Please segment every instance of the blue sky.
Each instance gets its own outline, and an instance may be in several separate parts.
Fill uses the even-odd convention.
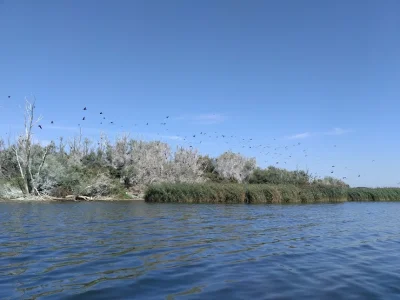
[[[379,1],[319,1],[315,0],[297,1],[89,1],[20,1],[2,0],[0,6],[0,137],[16,136],[21,129],[24,96],[36,95],[38,111],[44,118],[41,122],[44,129],[35,131],[37,140],[47,141],[61,136],[71,137],[77,133],[80,123],[84,134],[96,139],[102,129],[112,137],[128,130],[131,136],[168,141],[174,147],[178,144],[195,146],[203,153],[217,155],[228,149],[255,157],[261,167],[272,164],[292,169],[305,168],[319,175],[347,176],[347,183],[356,186],[395,186],[400,180],[399,138],[400,80],[400,2],[395,0]],[[101,124],[100,110],[105,114],[106,124]]]

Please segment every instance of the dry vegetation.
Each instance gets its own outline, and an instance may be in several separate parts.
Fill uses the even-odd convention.
[[[145,199],[150,202],[191,202],[248,203],[325,202],[373,200],[400,200],[400,189],[351,189],[343,181],[330,177],[322,179],[312,177],[307,171],[290,171],[273,167],[262,169],[258,168],[255,159],[245,157],[237,153],[226,152],[215,158],[200,155],[196,149],[179,147],[173,150],[168,144],[160,141],[141,141],[131,139],[127,136],[122,136],[111,142],[106,135],[102,134],[97,142],[84,137],[80,134],[70,139],[61,138],[57,141],[44,146],[34,142],[33,132],[41,118],[34,119],[35,104],[27,101],[25,108],[25,131],[13,141],[4,141],[0,139],[0,198],[35,197],[64,197],[68,195],[80,195],[98,198],[116,198],[120,199],[131,198],[135,195],[142,195],[147,188]]]

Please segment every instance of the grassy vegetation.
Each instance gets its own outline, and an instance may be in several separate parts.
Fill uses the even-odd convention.
[[[145,194],[145,200],[148,202],[154,202],[177,203],[181,202],[190,203],[306,203],[329,202],[342,202],[347,201],[349,193],[349,189],[344,187],[324,186],[316,185],[300,187],[288,184],[287,185],[249,184],[219,184],[213,183],[191,184],[165,184],[150,185]],[[400,190],[398,199],[400,200]]]
[[[348,190],[348,201],[400,201],[400,188],[353,188]]]

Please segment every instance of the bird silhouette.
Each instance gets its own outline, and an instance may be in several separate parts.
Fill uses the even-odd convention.
[[[100,112],[100,115],[104,114],[102,113],[104,112]]]
[[[42,126],[40,125],[37,126],[41,129],[42,129]]]
[[[86,111],[87,109],[87,107],[85,107],[82,109]]]
[[[357,176],[360,177],[360,175]]]
[[[11,96],[8,96],[8,98],[11,98]]]
[[[82,120],[85,120],[85,117],[83,117]]]
[[[54,124],[54,121],[51,121],[51,124]]]

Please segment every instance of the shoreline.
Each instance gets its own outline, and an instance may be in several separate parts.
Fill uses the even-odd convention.
[[[108,202],[119,201],[127,201],[125,202],[134,201],[145,201],[145,199],[131,199],[109,198],[99,198],[87,200],[79,200],[63,198],[41,197],[21,197],[17,198],[5,198],[1,199],[0,197],[0,202],[61,202],[103,202],[110,201]]]
[[[274,185],[266,184],[208,184],[159,184],[150,186],[146,191],[144,198],[146,202],[160,203],[226,203],[249,204],[268,204],[307,203],[333,203],[356,202],[400,201],[400,188],[362,188],[360,187],[352,188],[322,185],[310,185],[298,186],[287,184]]]
[[[6,197],[0,198],[0,202],[88,202],[119,201],[143,201],[149,203],[193,203],[226,204],[232,203],[241,204],[285,204],[292,203],[296,204],[307,203],[334,203],[357,202],[400,201],[400,188],[352,188],[332,186],[316,185],[299,186],[291,185],[247,184],[239,184],[231,183],[227,184],[205,183],[198,184],[157,184],[149,186],[144,192],[132,194],[101,196],[92,197],[80,195],[68,195],[64,197],[40,196],[22,196]]]

